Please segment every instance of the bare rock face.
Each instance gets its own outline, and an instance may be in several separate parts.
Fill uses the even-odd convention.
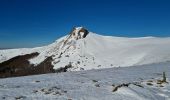
[[[77,28],[73,28],[73,29],[70,33],[70,37],[77,39],[76,40],[85,38],[88,34],[90,32],[88,30],[82,27],[75,27]]]
[[[89,33],[90,32],[86,29],[82,27],[74,27],[71,31],[68,36],[64,41],[62,47],[62,48],[68,46],[70,46],[67,48],[74,47],[73,45],[74,45],[77,40],[81,39],[86,38],[86,37]]]

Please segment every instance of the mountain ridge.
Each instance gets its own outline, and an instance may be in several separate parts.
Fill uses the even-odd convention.
[[[121,67],[125,67],[130,66],[147,64],[163,62],[170,61],[170,47],[167,46],[170,45],[170,38],[147,37],[137,38],[118,37],[108,36],[104,36],[91,32],[86,29],[82,27],[76,27],[72,29],[72,30],[69,34],[56,40],[55,42],[46,46],[33,48],[14,49],[6,50],[0,50],[0,63],[2,63],[16,56],[20,55],[20,56],[36,52],[40,53],[36,57],[28,59],[28,60],[30,64],[35,66],[35,67],[42,63],[48,58],[52,58],[51,63],[49,66],[52,66],[54,70],[67,71],[78,71],[83,70],[98,69],[102,68]]]

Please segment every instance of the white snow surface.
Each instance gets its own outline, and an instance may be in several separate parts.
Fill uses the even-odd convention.
[[[54,60],[52,63],[54,65],[54,69],[57,69],[61,67],[64,67],[70,63],[74,66],[68,70],[71,71],[87,70],[94,69],[106,68],[117,67],[124,67],[136,65],[150,64],[155,63],[170,61],[170,38],[168,37],[166,38],[150,37],[132,38],[120,37],[104,36],[100,35],[90,32],[87,36],[86,38],[82,38],[77,40],[79,30],[83,27],[78,27],[73,31],[77,34],[73,35],[68,35],[61,38],[57,40],[53,43],[49,45],[41,47],[33,48],[16,49],[4,50],[0,50],[0,62],[2,62],[16,56],[21,55],[27,54],[35,52],[39,52],[40,54],[36,57],[29,60],[30,62],[31,63],[36,65],[42,62],[46,58],[50,56],[52,56]],[[84,33],[80,33],[81,35]]]
[[[162,79],[162,74],[165,70],[167,79],[169,83],[170,77],[170,62],[164,62],[164,63],[145,65],[126,67],[113,68],[82,71],[72,72],[47,74],[41,75],[12,78],[0,79],[0,100],[21,100],[77,100],[170,100],[170,84],[168,83],[164,83],[160,85],[155,82]],[[127,87],[120,87],[117,91],[113,92],[113,89],[117,86],[124,83],[124,84],[129,83],[133,83],[135,82],[139,83],[139,86],[131,84]],[[147,85],[148,82],[153,85]]]

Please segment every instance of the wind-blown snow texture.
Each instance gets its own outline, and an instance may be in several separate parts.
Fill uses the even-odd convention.
[[[39,52],[40,54],[39,56],[29,60],[31,64],[32,63],[36,65],[40,63],[46,58],[49,56],[52,56],[54,60],[52,63],[54,65],[54,69],[59,69],[57,68],[63,67],[67,65],[71,62],[73,66],[73,68],[71,68],[67,71],[89,70],[90,69],[98,69],[102,68],[121,67],[136,65],[139,65],[155,63],[170,61],[170,38],[158,38],[154,37],[132,38],[116,37],[106,36],[102,36],[91,32],[90,31],[86,38],[82,38],[86,31],[83,30],[87,30],[81,27],[78,27],[72,30],[70,34],[61,38],[57,40],[53,43],[49,45],[42,47],[32,48],[14,49],[4,50],[0,50],[0,62],[6,61],[7,60],[18,55],[22,55],[27,54],[34,52]]]
[[[85,71],[71,72],[61,73],[57,74],[57,73],[43,75],[29,76],[14,78],[0,79],[0,99],[10,100],[14,100],[18,98],[26,100],[170,100],[170,87],[169,83],[157,84],[157,80],[162,79],[162,72],[166,71],[166,75],[168,82],[170,79],[170,62],[165,62],[167,63],[163,63],[147,65],[128,67],[126,67],[103,69]],[[117,91],[113,92],[114,87],[120,84],[132,83],[136,83],[136,81],[139,85],[130,84],[128,87],[124,86],[125,87],[119,87]],[[147,85],[148,83],[153,85]]]

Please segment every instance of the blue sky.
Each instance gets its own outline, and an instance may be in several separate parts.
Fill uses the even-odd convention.
[[[58,38],[65,35],[70,31],[73,26],[83,26],[93,32],[104,35],[120,36],[129,37],[153,36],[162,37],[170,37],[170,0],[0,0],[0,48],[9,48],[32,47],[44,45],[51,43]]]

